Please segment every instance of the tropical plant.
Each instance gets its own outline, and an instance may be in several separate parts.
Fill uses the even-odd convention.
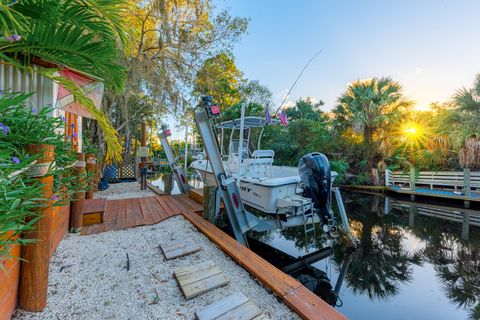
[[[127,7],[127,0],[76,0],[68,1],[46,0],[26,0],[24,1],[3,1],[0,7],[0,32],[2,36],[0,40],[0,58],[6,63],[10,63],[22,69],[31,70],[32,64],[37,63],[49,68],[38,70],[42,75],[59,83],[70,91],[76,99],[89,110],[98,122],[105,135],[109,158],[116,159],[120,157],[121,149],[116,132],[103,112],[98,110],[82,88],[78,88],[73,82],[57,75],[56,70],[63,66],[89,74],[105,81],[107,87],[111,87],[118,91],[122,88],[126,78],[126,74],[124,68],[116,63],[118,52],[118,44],[127,45],[126,26],[122,13]]]
[[[62,204],[64,200],[68,200],[73,192],[85,188],[89,181],[84,177],[84,184],[79,184],[67,173],[75,161],[71,146],[59,132],[64,126],[63,119],[51,117],[52,108],[43,108],[39,110],[29,109],[24,105],[26,99],[30,97],[30,94],[16,94],[4,93],[0,98],[0,235],[0,259],[5,256],[9,244],[26,242],[17,236],[30,228],[37,216],[34,209],[43,206],[44,199],[39,198],[41,185],[37,179],[29,178],[28,170],[38,156],[26,154],[25,146],[29,144],[46,144],[53,145],[55,149],[55,165],[50,167],[46,175],[51,175],[54,179],[53,200],[56,206]]]
[[[459,88],[453,98],[454,105],[445,111],[441,119],[441,132],[448,136],[453,145],[459,153],[459,162],[462,167],[480,168],[480,73],[475,78],[472,88]]]
[[[340,96],[338,100],[339,104],[334,110],[336,126],[343,130],[350,128],[362,135],[363,152],[363,156],[367,161],[368,168],[372,166],[380,159],[377,136],[380,130],[398,122],[404,112],[411,107],[412,102],[404,97],[402,92],[402,88],[400,84],[387,77],[358,80],[350,84],[345,93]]]

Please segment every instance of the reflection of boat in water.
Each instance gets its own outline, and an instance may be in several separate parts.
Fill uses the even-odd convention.
[[[257,240],[249,240],[251,249],[258,252],[261,251],[263,257],[276,266],[299,281],[307,288],[323,299],[326,302],[335,307],[341,307],[343,303],[339,296],[340,291],[346,276],[352,257],[353,248],[350,248],[344,259],[334,286],[331,281],[326,272],[315,267],[314,264],[328,258],[332,255],[332,248],[327,246],[300,257],[294,257],[269,245]]]

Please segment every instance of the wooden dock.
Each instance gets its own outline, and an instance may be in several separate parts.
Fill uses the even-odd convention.
[[[81,234],[87,235],[114,230],[118,230],[157,223],[176,215],[182,215],[206,236],[266,287],[279,297],[303,319],[334,320],[346,319],[347,318],[305,287],[297,280],[280,270],[209,222],[201,217],[202,205],[191,199],[186,195],[171,196],[167,195],[132,199],[107,200],[106,207],[103,218],[103,223],[84,227]]]
[[[471,202],[480,202],[480,172],[466,169],[462,172],[446,171],[415,171],[412,167],[409,172],[395,171],[385,170],[385,186],[387,191],[410,195],[412,199],[416,196],[421,196],[464,201],[466,206]]]
[[[109,200],[107,201],[102,223],[83,227],[81,235],[88,235],[107,231],[127,229],[128,228],[158,223],[172,216],[181,214],[180,210],[174,203],[164,196],[154,196],[150,197],[115,200]]]

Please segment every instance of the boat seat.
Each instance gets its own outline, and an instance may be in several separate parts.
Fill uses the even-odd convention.
[[[254,150],[252,154],[252,158],[256,164],[263,163],[268,163],[273,164],[273,159],[275,156],[275,151],[271,150]]]
[[[265,176],[269,173],[272,174],[272,167],[274,159],[274,154],[275,154],[273,150],[255,150],[252,154],[250,159],[244,159],[244,163],[247,169],[253,177]]]

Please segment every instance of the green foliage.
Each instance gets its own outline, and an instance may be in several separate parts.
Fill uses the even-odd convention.
[[[84,187],[88,181],[86,176],[83,185],[68,176],[74,161],[74,156],[70,146],[59,132],[64,126],[62,119],[52,117],[53,108],[43,108],[39,110],[28,110],[23,104],[30,94],[16,94],[4,93],[0,98],[0,178],[1,182],[0,187],[0,259],[5,256],[8,244],[25,242],[16,236],[30,229],[34,219],[39,218],[33,213],[34,209],[44,205],[45,200],[38,197],[42,185],[27,175],[26,171],[37,159],[36,155],[30,155],[26,153],[25,146],[29,144],[46,144],[53,145],[55,149],[54,165],[50,166],[47,175],[53,176],[54,180],[53,201],[58,205],[62,204],[62,200],[68,199],[74,191]],[[7,232],[13,232],[13,236],[6,238]]]
[[[232,106],[240,101],[240,93],[239,88],[243,75],[241,71],[236,67],[233,56],[231,54],[223,52],[211,58],[207,59],[201,69],[197,72],[195,82],[195,89],[194,94],[198,96],[207,95],[212,96],[214,102],[219,104],[222,109]]]
[[[330,162],[331,170],[337,172],[339,176],[335,179],[335,183],[338,184],[343,184],[346,179],[346,175],[348,171],[349,167],[349,165],[345,160],[342,159],[338,160],[330,160]]]
[[[23,1],[15,1],[7,5],[0,5],[0,35],[13,35],[14,37],[0,37],[0,58],[28,72],[32,72],[32,64],[37,59],[59,67],[66,66],[71,69],[80,71],[103,80],[107,86],[113,88],[118,92],[123,86],[126,79],[126,70],[117,63],[119,48],[119,44],[126,45],[127,41],[126,31],[127,27],[123,17],[128,2],[124,0],[77,0],[67,1],[45,0],[27,0]],[[122,150],[117,134],[104,113],[96,108],[92,101],[87,96],[83,89],[79,88],[71,81],[56,75],[56,69],[40,69],[36,71],[67,88],[80,103],[87,108],[97,121],[104,134],[107,147],[107,162],[120,159]]]
[[[9,10],[15,10],[15,14],[5,15],[3,26],[0,30],[0,34],[11,34],[16,31],[22,38],[18,41],[9,41],[4,39],[0,44],[2,58],[17,57],[23,65],[28,66],[33,58],[36,57],[88,73],[103,79],[107,84],[119,89],[123,86],[126,74],[123,68],[116,64],[117,52],[117,38],[126,43],[126,26],[122,18],[122,13],[125,7],[125,1],[109,0],[100,1],[96,0],[79,0],[67,1],[45,0],[26,0],[13,2]]]
[[[375,162],[382,158],[378,146],[380,145],[382,137],[388,139],[388,135],[384,134],[385,130],[397,123],[405,113],[412,106],[412,101],[407,100],[403,95],[402,88],[400,84],[387,77],[382,77],[356,81],[349,85],[345,93],[338,99],[339,105],[334,109],[336,125],[342,132],[349,128],[355,132],[361,134],[363,141],[363,158],[368,160],[369,166],[373,166]]]

